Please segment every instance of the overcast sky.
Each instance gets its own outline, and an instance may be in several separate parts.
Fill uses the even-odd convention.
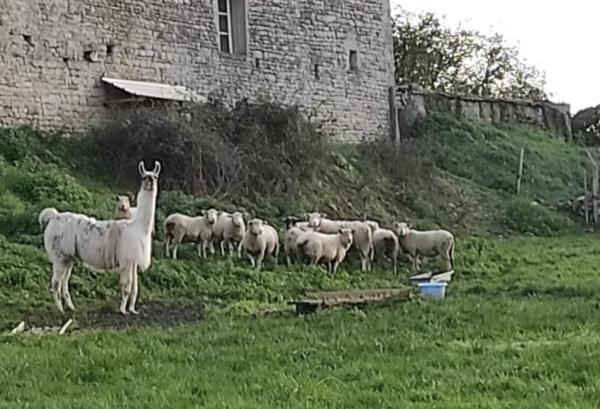
[[[600,104],[600,83],[597,79],[600,72],[598,65],[600,61],[600,26],[598,22],[600,4],[589,0],[572,0],[568,2],[543,2],[539,0],[505,0],[497,2],[474,0],[392,0],[392,15],[396,14],[395,9],[398,4],[411,11],[430,11],[440,15],[446,15],[447,22],[453,25],[463,21],[465,27],[489,32],[490,28],[504,35],[513,44],[518,45],[522,55],[529,63],[546,72],[548,91],[554,94],[551,101],[570,103],[572,115],[583,108]]]

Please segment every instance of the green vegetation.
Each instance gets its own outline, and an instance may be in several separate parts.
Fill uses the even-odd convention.
[[[142,313],[160,323],[179,321],[198,301],[206,304],[207,320],[168,329],[142,327],[125,331],[99,329],[98,310],[112,320],[109,324],[124,323],[114,312],[119,298],[117,274],[96,275],[76,265],[70,282],[76,308],[74,328],[87,329],[72,336],[22,336],[5,339],[1,347],[0,398],[3,407],[147,407],[151,405],[237,408],[294,407],[447,407],[591,407],[598,401],[598,325],[593,318],[599,304],[596,237],[584,233],[579,221],[560,211],[560,202],[581,194],[581,167],[587,164],[585,149],[556,140],[543,132],[524,127],[496,127],[432,116],[421,124],[419,138],[408,142],[398,151],[383,143],[328,147],[320,138],[311,154],[311,166],[295,168],[288,162],[309,148],[311,138],[323,136],[317,124],[305,123],[292,111],[241,104],[230,112],[216,104],[203,108],[213,113],[184,123],[168,112],[149,123],[146,110],[135,111],[131,123],[114,121],[96,129],[89,140],[64,140],[25,128],[0,130],[0,329],[9,330],[22,319],[40,326],[65,322],[52,303],[49,287],[50,267],[44,252],[36,214],[47,205],[108,218],[113,213],[113,194],[138,189],[135,170],[139,156],[151,162],[171,139],[161,177],[153,264],[140,277],[140,305]],[[410,263],[400,261],[401,273],[393,277],[387,264],[377,264],[373,272],[360,273],[356,259],[343,263],[337,276],[328,278],[322,268],[290,267],[268,260],[264,271],[250,270],[248,261],[227,259],[199,260],[192,245],[182,245],[179,260],[164,260],[160,226],[166,215],[174,211],[192,214],[212,205],[225,209],[244,208],[282,228],[283,216],[318,209],[338,217],[372,217],[389,227],[394,220],[410,219],[416,228],[444,227],[456,232],[458,275],[440,304],[422,300],[361,310],[324,311],[302,318],[294,317],[285,302],[306,291],[407,285]],[[514,195],[519,150],[525,147],[525,166],[521,198]],[[194,163],[180,152],[196,148],[204,152],[212,145],[211,162]],[[159,318],[152,304],[169,300],[181,306]],[[263,170],[262,155],[273,155],[284,171]],[[113,155],[111,166],[99,166],[116,147],[128,155]],[[249,159],[237,166],[226,153],[237,146],[234,157]],[[440,261],[426,260],[422,269],[441,267]],[[248,130],[244,144],[237,143],[241,130]],[[103,138],[113,137],[112,144],[101,145]],[[242,171],[249,178],[234,183]],[[281,132],[293,141],[275,139]]]

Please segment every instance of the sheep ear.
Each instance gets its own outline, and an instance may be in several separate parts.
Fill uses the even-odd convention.
[[[303,213],[302,216],[303,219],[308,219],[310,215],[308,214],[310,213]]]
[[[352,234],[355,234],[356,233],[356,229],[351,229]]]
[[[207,210],[201,210],[202,215],[206,215],[207,214]]]
[[[120,199],[120,195],[116,194],[118,195],[115,195],[115,198],[118,202]]]
[[[244,213],[243,216],[244,220],[247,221],[251,220],[252,218],[250,214],[248,213]]]
[[[343,234],[343,230],[341,228],[339,229],[338,230],[338,234]]]
[[[327,218],[328,215],[325,213],[321,213],[319,214],[321,218]]]
[[[138,165],[138,169],[141,176],[143,176],[146,172],[145,168],[144,163],[143,161],[140,161]]]
[[[216,215],[218,216],[216,217],[220,217],[223,213],[223,211],[217,211]]]
[[[412,223],[408,223],[407,226],[408,228],[412,228]]]
[[[269,225],[269,221],[267,220],[263,220],[263,224],[265,225]]]

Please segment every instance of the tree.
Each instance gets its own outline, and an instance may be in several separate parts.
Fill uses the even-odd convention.
[[[486,97],[525,98],[540,100],[547,99],[545,73],[526,63],[521,57],[517,48],[509,45],[501,34],[485,35],[477,31],[459,28],[452,29],[444,25],[442,19],[433,13],[415,14],[400,8],[400,13],[394,18],[394,47],[396,78],[398,84],[416,83],[427,89],[452,93],[467,94]]]

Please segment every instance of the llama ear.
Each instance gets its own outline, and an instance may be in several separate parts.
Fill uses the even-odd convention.
[[[142,177],[146,172],[145,168],[144,163],[143,161],[140,161],[138,167],[139,172]]]
[[[161,164],[157,161],[155,161],[155,166],[153,172],[157,177],[160,173],[161,169]]]

